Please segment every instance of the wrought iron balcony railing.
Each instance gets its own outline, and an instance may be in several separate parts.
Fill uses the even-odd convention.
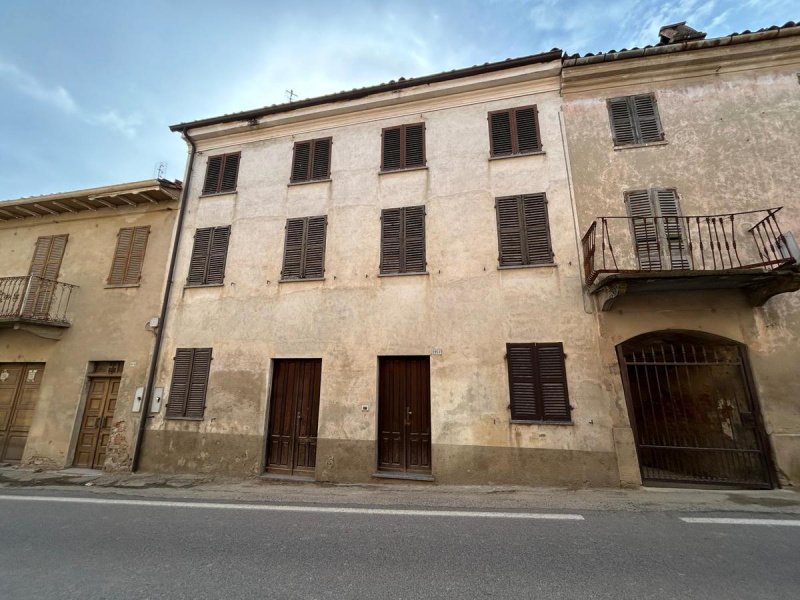
[[[787,238],[781,230],[776,216],[781,207],[752,211],[711,215],[640,217],[617,216],[596,218],[582,239],[584,277],[587,284],[592,285],[602,274],[629,274],[659,272],[713,272],[743,270],[769,271],[795,262],[787,247]]]
[[[36,276],[0,277],[0,322],[43,324],[59,327],[67,327],[71,325],[67,317],[67,311],[72,292],[78,286]]]

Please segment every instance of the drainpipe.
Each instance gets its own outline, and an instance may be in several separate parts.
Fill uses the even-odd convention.
[[[146,422],[149,416],[151,401],[156,380],[156,376],[166,321],[168,305],[171,293],[177,255],[181,237],[196,149],[196,145],[185,130],[180,133],[189,146],[190,154],[185,174],[177,222],[177,229],[172,250],[156,336],[141,410],[141,414],[134,446],[131,468],[131,472],[136,472],[139,466],[142,444],[146,429]]]

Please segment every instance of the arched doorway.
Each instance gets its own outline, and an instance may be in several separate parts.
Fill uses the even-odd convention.
[[[767,443],[753,388],[745,347],[731,340],[698,332],[664,331],[640,335],[619,345],[617,350],[631,423],[634,433],[643,484],[707,484],[754,488],[771,488],[774,484]]]

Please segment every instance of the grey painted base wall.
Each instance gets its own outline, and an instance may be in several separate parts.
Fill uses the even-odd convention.
[[[434,445],[432,449],[433,475],[437,483],[475,485],[528,485],[582,487],[620,486],[616,455],[612,452],[598,452],[457,445]],[[240,476],[259,475],[263,467],[263,439],[258,436],[223,434],[206,434],[178,431],[148,430],[143,448],[141,470],[147,472],[216,474]],[[315,477],[320,481],[351,483],[376,482],[372,476],[376,469],[376,441],[327,439],[321,438],[318,443]]]

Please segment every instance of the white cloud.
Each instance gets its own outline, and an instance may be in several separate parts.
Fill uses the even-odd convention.
[[[52,107],[66,114],[75,116],[88,124],[102,126],[121,133],[129,137],[135,137],[137,128],[143,120],[137,115],[121,115],[114,109],[99,113],[88,111],[79,106],[67,89],[60,85],[46,85],[33,76],[13,64],[0,60],[0,84],[4,83],[12,89],[32,99]]]

